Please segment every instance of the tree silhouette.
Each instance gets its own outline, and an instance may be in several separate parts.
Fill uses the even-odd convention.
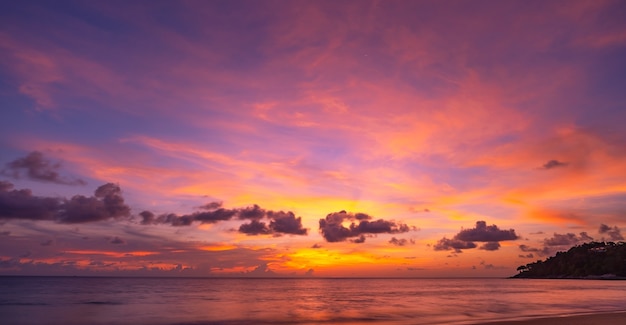
[[[622,242],[590,242],[570,248],[567,252],[557,252],[556,255],[548,258],[544,261],[539,260],[535,262],[517,267],[518,274],[513,277],[518,278],[591,278],[595,277],[620,278],[626,278],[626,243]]]

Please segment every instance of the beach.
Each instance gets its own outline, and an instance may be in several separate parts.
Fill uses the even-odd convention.
[[[613,313],[603,313],[593,314],[560,316],[532,319],[522,320],[500,321],[484,323],[480,325],[611,325],[626,324],[626,312],[615,312]]]

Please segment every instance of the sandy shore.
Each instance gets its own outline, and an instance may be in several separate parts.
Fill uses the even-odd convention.
[[[483,323],[479,324],[486,325],[619,325],[626,324],[626,312],[619,312],[615,313],[608,313],[584,315],[553,317],[540,318],[527,320],[511,321],[502,321]]]

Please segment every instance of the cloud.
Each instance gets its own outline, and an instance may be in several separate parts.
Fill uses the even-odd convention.
[[[250,235],[256,235],[267,234],[271,233],[271,231],[265,223],[257,220],[253,220],[249,223],[240,225],[239,230],[239,232],[244,233]]]
[[[440,251],[453,249],[456,252],[460,254],[462,249],[470,249],[478,247],[475,243],[471,242],[464,241],[456,239],[449,239],[445,237],[441,239],[433,246],[435,251]]]
[[[41,220],[55,220],[59,211],[61,210],[62,202],[59,198],[41,197],[33,196],[31,191],[28,189],[14,190],[12,183],[0,181],[0,219],[18,219]]]
[[[518,246],[522,252],[531,252],[538,253],[541,255],[548,252],[545,249],[543,250],[537,248],[531,247],[527,245],[523,244],[522,244]]]
[[[93,222],[112,219],[128,219],[131,215],[131,208],[125,203],[121,189],[118,185],[111,183],[104,184],[96,189],[93,196],[76,195],[69,199],[33,196],[29,189],[15,190],[10,182],[0,181],[0,219],[13,219],[46,220],[69,224]],[[240,225],[239,231],[249,235],[273,234],[278,235],[282,234],[307,235],[309,230],[303,227],[301,217],[297,217],[291,212],[265,210],[256,205],[250,207],[230,209],[222,208],[222,203],[213,202],[199,207],[203,210],[185,215],[179,215],[172,213],[168,213],[157,216],[149,211],[143,211],[138,215],[141,219],[140,224],[147,225],[168,224],[174,226],[189,226],[195,222],[206,223],[214,223],[231,220],[235,218],[242,220],[251,220],[250,223]],[[370,232],[377,231],[382,225],[375,223],[369,228]],[[269,223],[259,221],[266,218]]]
[[[221,208],[223,203],[221,202],[211,202],[204,205],[197,207],[200,209],[209,210],[213,210]]]
[[[495,241],[496,242],[488,242],[479,247],[479,249],[485,250],[492,251],[498,250],[501,246],[499,242]]]
[[[278,275],[268,267],[267,263],[263,263],[259,265],[253,270],[245,273],[246,276],[257,277],[273,277]]]
[[[576,236],[574,233],[560,234],[554,232],[553,237],[544,239],[544,246],[572,246],[577,244],[580,242],[584,241],[588,238],[591,238],[587,234],[583,232],[581,237]]]
[[[351,213],[344,211],[329,213],[325,218],[319,220],[319,230],[327,242],[340,242],[353,237],[359,237],[351,241],[357,243],[361,243],[365,241],[365,234],[371,234],[390,233],[390,234],[407,232],[414,228],[409,227],[408,225],[382,219],[371,221],[372,217],[363,213]],[[349,228],[343,225],[343,221],[351,221]]]
[[[263,218],[266,214],[267,212],[263,209],[262,209],[257,205],[256,204],[251,207],[244,208],[239,210],[237,213],[239,219],[250,219],[257,220]]]
[[[546,170],[560,167],[564,167],[568,165],[568,163],[557,161],[559,160],[551,160],[547,162],[542,166],[542,169],[546,169]]]
[[[580,236],[581,241],[591,241],[595,240],[586,233],[588,232],[582,232],[579,234]]]
[[[392,237],[389,241],[390,244],[398,246],[405,246],[410,243],[410,244],[414,244],[416,242],[413,240],[408,240],[403,238],[401,239],[397,239],[396,237]]]
[[[126,244],[126,242],[124,240],[117,236],[113,237],[115,238],[112,238],[109,242],[112,244]]]
[[[500,246],[499,242],[507,240],[515,240],[520,238],[516,234],[514,229],[504,230],[500,229],[495,225],[487,226],[486,221],[477,221],[475,228],[463,229],[451,239],[445,237],[438,241],[434,246],[434,250],[448,250],[453,249],[457,252],[461,252],[462,249],[469,249],[478,247],[474,242],[485,242],[478,248],[481,249],[491,251],[498,250]]]
[[[238,212],[237,210],[221,208],[213,211],[199,212],[194,213],[190,216],[186,216],[189,218],[190,217],[195,221],[199,221],[202,223],[216,223],[220,221],[226,221],[232,219]]]
[[[366,239],[365,235],[361,235],[354,239],[349,240],[354,243],[364,243]]]
[[[63,177],[59,175],[58,171],[61,167],[61,163],[54,163],[44,157],[42,153],[35,151],[22,158],[19,158],[7,164],[7,168],[2,171],[2,174],[18,179],[24,176],[32,180],[68,185],[86,185],[85,181],[81,179]]]
[[[612,227],[612,228],[604,224],[601,224],[599,228],[599,233],[601,234],[605,234],[609,235],[610,239],[613,240],[624,240],[624,238],[621,233],[621,230],[616,226]]]
[[[143,211],[139,214],[142,218],[142,221],[139,223],[143,225],[147,225],[154,224],[156,221],[156,217],[153,212],[147,211]]]
[[[554,233],[552,237],[544,239],[543,243],[545,247],[556,246],[572,246],[582,242],[591,241],[594,239],[588,235],[587,232],[581,232],[578,236],[573,233],[569,233],[563,234]]]
[[[299,235],[307,235],[309,229],[304,229],[302,225],[302,220],[300,216],[296,218],[293,212],[286,212],[280,211],[276,212],[270,211],[266,214],[271,221],[269,227],[274,233],[292,234]]]
[[[215,223],[234,219],[245,220],[251,220],[249,223],[241,224],[237,231],[249,235],[281,234],[308,235],[308,229],[303,228],[301,217],[296,217],[293,212],[275,211],[263,209],[256,204],[249,207],[228,209],[222,207],[222,203],[212,202],[199,207],[205,211],[199,211],[186,215],[177,215],[172,213],[155,216],[151,211],[144,211],[139,214],[142,219],[140,223],[144,225],[165,224],[169,224],[173,226],[190,226],[193,222],[208,223]],[[269,220],[269,224],[261,221],[263,219]]]
[[[580,232],[579,235],[572,233],[568,233],[564,234],[554,233],[552,237],[548,238],[544,238],[543,243],[543,248],[537,248],[522,244],[518,246],[520,250],[527,253],[534,253],[540,256],[548,256],[553,254],[557,251],[561,250],[566,247],[570,247],[585,242],[593,241],[594,239],[585,232]],[[522,257],[531,257],[533,256],[528,256],[519,256]]]
[[[124,200],[121,194],[121,189],[118,185],[111,183],[107,183],[97,188],[93,197],[87,197],[80,195],[76,195],[69,200],[65,201],[57,216],[57,221],[64,223],[81,223],[98,221],[102,220],[126,218],[130,216],[130,210],[129,206],[125,204]]]
[[[465,229],[461,230],[455,237],[455,239],[465,241],[494,242],[508,240],[513,240],[518,239],[518,237],[513,229],[505,230],[501,230],[495,225],[487,226],[486,221],[477,221],[475,228]]]
[[[77,195],[69,199],[33,196],[29,189],[13,190],[13,183],[0,181],[0,219],[14,219],[47,220],[63,223],[81,223],[112,219],[127,218],[130,214],[130,209],[124,202],[120,187],[111,183],[105,184],[97,188],[94,196],[88,197]]]
[[[172,213],[167,213],[156,216],[151,211],[144,211],[139,214],[142,218],[141,224],[146,225],[165,224],[169,224],[173,226],[188,226],[197,221],[201,223],[216,223],[220,221],[227,221],[233,219],[240,211],[248,209],[232,209],[220,208],[221,204],[210,203],[200,207],[204,210],[212,209],[208,211],[198,211],[185,215],[179,215]]]

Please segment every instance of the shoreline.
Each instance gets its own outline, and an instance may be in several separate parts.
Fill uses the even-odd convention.
[[[581,314],[554,316],[542,316],[537,318],[499,321],[489,321],[473,323],[470,325],[601,325],[626,324],[626,311],[618,311],[614,312],[606,312],[587,314]]]

